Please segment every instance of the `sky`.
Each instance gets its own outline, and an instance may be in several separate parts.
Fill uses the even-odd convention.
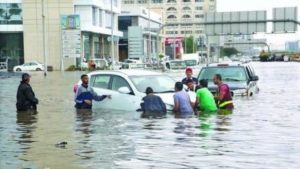
[[[217,12],[226,12],[256,10],[267,10],[268,19],[271,19],[272,15],[272,8],[277,7],[298,7],[298,21],[300,21],[300,0],[217,0]],[[285,41],[289,41],[300,40],[300,26],[298,26],[298,32],[295,34],[279,34],[273,35],[267,34],[261,35],[257,35],[256,38],[267,38],[269,43],[271,47],[271,49],[284,49],[284,47]]]

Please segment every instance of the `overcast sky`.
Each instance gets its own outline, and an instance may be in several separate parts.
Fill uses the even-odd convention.
[[[271,19],[272,13],[272,8],[277,7],[298,7],[298,20],[300,20],[300,0],[217,0],[217,12],[239,11],[256,10],[267,10],[268,15],[268,19]],[[298,26],[298,31],[297,35],[293,34],[279,35],[268,35],[258,36],[258,38],[267,38],[269,43],[271,43],[271,48],[281,48],[281,50],[284,46],[285,41],[290,40],[300,40],[300,31]]]

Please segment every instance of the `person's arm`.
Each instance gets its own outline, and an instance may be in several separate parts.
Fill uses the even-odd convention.
[[[81,91],[81,87],[78,87],[76,91],[74,102],[75,100],[75,104],[76,103],[80,104],[84,102],[84,100],[80,97]]]
[[[112,96],[108,95],[98,95],[91,87],[91,92],[93,96],[93,100],[97,101],[101,101],[108,97],[109,98]]]
[[[25,91],[25,95],[28,100],[31,100],[29,101],[35,104],[38,104],[38,99],[35,97],[31,87],[26,87]]]
[[[179,112],[179,102],[178,98],[176,98],[175,94],[174,96],[174,106],[173,111],[176,112],[174,113]]]
[[[224,96],[225,96],[226,88],[222,86],[221,85],[219,92],[215,97],[215,99],[219,100],[223,100]]]

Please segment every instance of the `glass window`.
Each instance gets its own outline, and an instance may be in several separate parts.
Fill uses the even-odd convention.
[[[30,63],[26,63],[22,66],[30,66]]]
[[[169,92],[174,92],[174,86],[176,82],[175,80],[168,76],[160,75],[156,76],[131,76],[130,78],[135,86],[139,92],[145,92],[145,91],[147,87],[151,87],[152,88],[154,92],[158,93]],[[152,80],[149,80],[150,79]]]
[[[191,10],[191,8],[189,7],[183,7],[182,10]]]
[[[168,11],[177,11],[175,7],[171,7],[166,10]]]
[[[110,12],[105,12],[105,16],[106,26],[105,24],[106,28],[111,28],[112,26],[112,21],[111,23],[112,15]]]
[[[195,2],[204,2],[204,0],[195,0]]]
[[[204,18],[204,15],[195,15],[195,18]]]
[[[17,3],[0,3],[0,24],[22,24],[22,8],[21,4]]]
[[[203,10],[203,7],[201,7],[197,6],[196,8],[195,6],[195,10]]]
[[[92,14],[93,26],[96,26],[96,21],[97,23],[96,18],[96,9],[94,6],[92,9]]]
[[[169,3],[176,3],[176,0],[170,0],[166,1]]]
[[[92,86],[95,87],[104,89],[108,89],[109,87],[110,77],[112,76],[108,75],[96,75],[92,76],[90,81],[91,81]]]
[[[36,66],[37,64],[33,62],[31,62],[30,65],[32,66]]]
[[[102,21],[102,10],[99,10],[99,26],[102,27],[103,26]]]
[[[245,81],[247,80],[245,70],[243,67],[231,66],[225,67],[227,66],[223,67],[219,66],[221,67],[210,67],[202,69],[202,71],[201,71],[198,79],[207,79],[211,81],[212,81],[212,79],[215,74],[221,74],[222,78],[222,80],[227,81]]]
[[[171,15],[166,18],[170,19],[176,19],[176,16],[175,15]]]
[[[183,15],[182,18],[191,18],[190,15]]]
[[[114,76],[112,82],[112,90],[118,91],[119,88],[124,87],[128,87],[131,91],[131,88],[128,83],[125,79],[119,76]]]

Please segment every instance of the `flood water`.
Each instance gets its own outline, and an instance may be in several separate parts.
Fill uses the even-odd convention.
[[[20,79],[20,74],[0,74],[0,169],[31,168],[63,169],[84,168],[94,169],[105,168],[194,168],[217,169],[225,168],[236,169],[262,169],[266,168],[273,169],[300,169],[300,163],[300,79],[300,63],[252,63],[260,78],[259,83],[260,93],[252,98],[234,98],[235,108],[233,114],[224,116],[220,115],[213,115],[201,118],[181,119],[175,119],[170,113],[166,119],[140,119],[140,113],[134,112],[113,111],[96,109],[91,112],[75,112],[73,100],[74,94],[72,90],[74,82],[78,81],[81,72],[50,72],[46,79],[40,72],[32,73],[31,85],[40,101],[37,114],[17,114],[15,106],[16,98],[16,92]],[[172,76],[177,77],[184,76],[174,72]],[[62,146],[61,142],[67,142]]]

